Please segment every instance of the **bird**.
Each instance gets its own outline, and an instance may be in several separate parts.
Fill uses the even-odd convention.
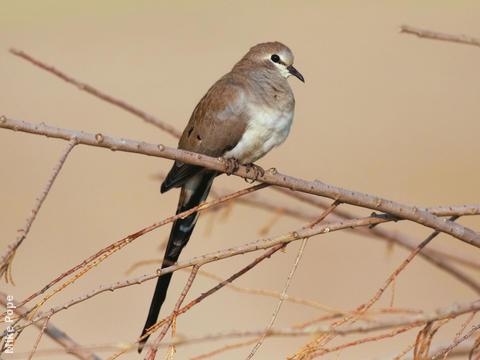
[[[193,110],[191,117],[180,138],[178,148],[214,157],[222,157],[225,161],[227,174],[236,170],[239,164],[255,168],[255,180],[259,173],[264,174],[263,168],[253,164],[274,147],[283,143],[289,134],[294,114],[295,99],[287,78],[293,75],[305,83],[304,77],[293,65],[294,55],[286,45],[277,41],[256,44],[235,64],[231,70],[212,85]],[[175,161],[161,186],[161,194],[173,188],[181,188],[176,214],[192,209],[206,200],[214,178],[222,173],[196,165]],[[169,267],[177,261],[182,250],[189,240],[200,213],[196,212],[185,217],[175,220],[172,226],[161,268]],[[140,354],[149,336],[143,337],[156,322],[162,305],[165,300],[172,273],[167,273],[158,278],[148,315],[137,350]]]

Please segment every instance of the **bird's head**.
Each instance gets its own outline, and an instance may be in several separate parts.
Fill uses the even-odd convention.
[[[304,78],[301,74],[293,65],[294,57],[292,51],[285,45],[279,42],[267,42],[254,45],[240,62],[246,62],[256,64],[254,65],[265,67],[270,70],[277,71],[282,77],[287,78],[292,75],[296,77],[304,83]]]

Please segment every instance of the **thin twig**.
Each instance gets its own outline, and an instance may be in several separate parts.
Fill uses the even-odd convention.
[[[378,335],[376,336],[368,337],[360,339],[346,343],[330,348],[326,348],[322,349],[319,352],[311,354],[310,358],[318,357],[328,353],[339,351],[345,348],[355,346],[369,342],[383,340],[381,339],[389,338],[393,337],[397,335],[405,332],[415,327],[415,325],[409,325],[403,328],[395,329],[387,333]]]
[[[324,305],[318,302],[309,299],[296,297],[288,295],[284,296],[285,301],[303,305],[328,312],[334,314],[347,314],[347,312],[343,310]],[[281,299],[281,292],[263,289],[256,289],[239,286],[229,282],[226,287],[240,293],[259,295]],[[151,265],[161,265],[161,260],[157,259],[153,260],[145,260],[132,265],[126,272],[127,275],[140,266]],[[225,279],[212,273],[203,270],[199,270],[198,274],[219,282],[223,282]],[[189,271],[188,269],[184,268],[183,271]]]
[[[400,32],[403,33],[412,34],[417,36],[421,38],[427,38],[429,39],[446,41],[459,43],[476,46],[480,46],[480,39],[464,35],[455,35],[437,32],[429,30],[423,29],[418,28],[407,25],[402,25],[400,28]]]
[[[272,328],[267,334],[267,336],[289,336],[293,337],[300,336],[317,335],[323,333],[331,333],[341,335],[372,332],[386,330],[397,327],[422,326],[426,323],[455,317],[464,314],[480,310],[480,299],[469,303],[456,304],[443,308],[437,309],[431,312],[400,317],[396,319],[391,319],[381,322],[380,321],[374,322],[350,324],[344,324],[336,328],[332,328],[328,325],[311,326],[304,329],[288,328]],[[197,337],[179,337],[172,339],[170,343],[177,346],[215,340],[230,338],[260,336],[264,334],[266,329],[255,329],[257,330],[240,331],[236,330],[234,331],[214,333]]]
[[[476,268],[480,268],[480,263],[477,259],[469,258],[466,255],[462,257],[454,256],[447,256],[447,253],[431,248],[425,248],[418,254],[428,261],[437,266],[471,288],[478,293],[480,293],[480,284],[472,277],[460,269],[451,264],[443,258],[447,257],[461,264]],[[403,234],[375,226],[370,228],[358,227],[346,230],[355,232],[369,237],[373,236],[384,240],[391,241],[411,251],[415,249],[418,244]],[[327,204],[321,199],[310,194],[295,192],[288,189],[274,186],[273,189],[292,197],[323,209],[327,208]],[[357,217],[345,209],[336,208],[334,214],[343,219],[353,219]],[[448,209],[448,207],[439,207],[434,211],[443,211]],[[456,214],[462,216],[470,213],[470,209],[468,211]],[[426,208],[427,211],[431,211],[435,208]]]
[[[276,307],[273,313],[269,324],[267,327],[267,332],[272,328],[275,321],[278,316],[279,312],[287,294],[287,291],[290,285],[292,279],[297,268],[304,251],[308,238],[304,238],[299,249],[294,263],[292,267],[288,276],[281,295]],[[321,215],[305,227],[308,228],[312,228],[319,223],[325,219],[341,202],[334,201]],[[260,347],[265,339],[266,335],[265,333],[253,347],[246,360],[249,360],[253,357]]]
[[[259,257],[227,279],[221,282],[206,292],[201,294],[200,296],[193,300],[191,302],[175,312],[175,316],[184,313],[207,297],[211,295],[247,272],[264,260],[272,255],[276,252],[281,249],[286,245],[281,244],[267,251]],[[168,317],[160,320],[149,329],[146,334],[136,340],[135,344],[136,343],[148,336],[153,332],[160,326],[175,317],[172,314]],[[108,359],[110,360],[115,359],[120,353],[117,353]]]
[[[480,234],[462,225],[452,222],[446,221],[419,207],[406,205],[378,197],[329,185],[319,181],[308,181],[279,173],[273,168],[259,176],[249,171],[248,167],[243,165],[233,174],[244,178],[256,179],[262,182],[316,195],[327,197],[345,203],[387,213],[402,219],[406,219],[431,228],[437,231],[443,232],[467,243],[480,248]],[[69,139],[75,135],[81,144],[108,148],[113,150],[130,152],[172,159],[222,172],[226,170],[224,160],[161,145],[150,144],[131,140],[114,138],[100,134],[91,134],[48,126],[44,124],[32,124],[7,118],[3,115],[0,119],[0,127],[13,130],[45,135],[62,139]]]
[[[100,358],[85,348],[81,346],[74,341],[64,332],[56,327],[49,321],[45,330],[45,334],[54,341],[58,344],[63,347],[65,352],[72,355],[81,360],[100,360]],[[26,309],[20,306],[18,302],[13,301],[14,307],[15,305],[14,312],[22,317],[26,317],[28,313]],[[6,293],[0,292],[0,304],[6,307],[8,302]],[[35,326],[40,329],[41,325],[38,323],[34,323]]]
[[[22,306],[47,290],[64,278],[72,274],[81,268],[83,268],[96,259],[103,255],[103,257],[111,255],[115,251],[132,242],[139,237],[159,227],[163,226],[180,218],[185,217],[195,212],[200,212],[205,211],[217,205],[230,200],[253,192],[259,190],[268,186],[268,184],[258,184],[223,196],[217,199],[207,202],[202,203],[186,211],[167,218],[159,222],[153,224],[134,233],[129,235],[102,249],[80,263],[63,273],[41,289],[30,296],[21,302],[19,306]]]
[[[440,358],[443,355],[447,353],[457,346],[458,345],[470,337],[476,332],[480,329],[480,324],[476,324],[478,325],[472,327],[470,331],[460,338],[456,339],[452,344],[444,349],[441,350],[435,354],[431,357],[432,360]]]
[[[31,360],[34,354],[37,349],[39,343],[47,327],[50,317],[47,317],[45,320],[43,325],[39,334],[27,359],[27,360]]]
[[[255,354],[262,344],[265,339],[266,335],[271,329],[279,313],[292,279],[297,268],[300,260],[303,254],[308,238],[304,238],[302,242],[293,265],[288,276],[285,284],[280,298],[274,311],[273,312],[271,320],[266,329],[267,330],[257,342],[254,346],[251,351],[247,357],[247,360],[250,360]]]
[[[80,82],[62,72],[55,68],[36,59],[22,51],[14,49],[10,49],[11,53],[24,59],[44,70],[45,70],[82,90],[103,100],[119,107],[141,118],[147,122],[156,126],[177,138],[181,137],[181,132],[169,124],[157,118],[122,101],[104,93],[97,89],[85,83]]]
[[[167,332],[170,327],[174,321],[180,308],[180,307],[192,285],[195,278],[200,267],[199,265],[195,265],[192,270],[190,275],[180,296],[176,303],[176,304],[172,313],[170,316],[170,320],[165,324],[157,338],[156,338],[152,347],[146,357],[146,360],[154,360],[157,350],[160,344]],[[174,334],[171,335],[174,336]]]
[[[71,300],[64,304],[52,308],[47,312],[36,315],[34,318],[21,326],[15,328],[16,332],[30,325],[33,321],[37,321],[47,317],[51,313],[57,313],[100,294],[107,291],[111,291],[145,282],[167,273],[198,264],[202,265],[206,263],[228,258],[246,253],[279,246],[281,247],[290,242],[297,241],[306,237],[311,237],[318,234],[325,234],[347,228],[359,226],[367,226],[384,221],[376,217],[363,218],[322,225],[318,225],[311,229],[299,229],[296,231],[267,239],[262,239],[243,245],[214,252],[183,261],[178,262],[170,267],[159,270],[154,273],[149,274],[123,281],[119,281],[112,284],[103,285],[93,290],[86,294]],[[478,290],[480,293],[480,284]]]
[[[190,359],[191,360],[199,360],[208,358],[221,353],[227,351],[250,345],[256,342],[261,338],[259,337],[246,341],[245,341],[238,343],[226,345],[222,347],[201,355],[195,357]]]
[[[68,144],[52,172],[46,186],[38,198],[31,215],[27,220],[25,225],[20,231],[21,233],[13,243],[9,245],[6,253],[2,257],[0,261],[0,277],[5,275],[5,280],[13,283],[13,280],[11,276],[7,276],[9,267],[10,267],[16,251],[28,234],[33,222],[49,192],[56,178],[63,166],[69,154],[77,143],[76,139],[73,135],[70,139]]]
[[[453,340],[454,342],[457,341],[465,330],[468,324],[472,321],[476,314],[476,312],[472,312],[468,317],[462,324],[459,330],[456,334],[454,339]],[[449,349],[444,353],[443,358],[442,360],[446,360],[452,349]]]
[[[348,322],[352,323],[358,320],[360,315],[364,314],[382,295],[390,284],[394,281],[398,275],[412,260],[427,244],[439,234],[439,232],[435,231],[419,244],[401,264],[386,280],[382,286],[378,289],[376,293],[368,302],[357,307],[356,311],[331,324],[331,328],[334,329],[339,326]],[[303,347],[294,355],[290,358],[302,357],[305,353],[311,353],[316,350],[320,342],[324,344],[328,343],[334,338],[336,334],[328,334],[328,336],[324,333],[319,336]],[[448,220],[454,221],[459,217],[457,216],[453,216]]]
[[[394,272],[390,275],[382,286],[372,298],[365,304],[361,305],[358,309],[358,314],[361,314],[368,310],[381,296],[389,285],[396,279],[398,275],[428,243],[440,234],[437,230],[432,233],[426,239],[419,244],[415,250],[410,253],[410,254]],[[454,216],[450,217],[449,221],[455,221],[460,216]]]

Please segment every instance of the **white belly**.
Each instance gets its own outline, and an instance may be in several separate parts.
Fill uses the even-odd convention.
[[[254,107],[250,108],[251,118],[244,134],[237,145],[231,150],[224,154],[224,158],[235,158],[242,164],[252,163],[262,157],[274,147],[279,145],[285,141],[289,133],[293,117],[293,110],[286,112],[272,110],[267,107]]]

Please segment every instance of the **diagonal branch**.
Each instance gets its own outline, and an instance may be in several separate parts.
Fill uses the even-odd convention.
[[[43,313],[38,314],[32,319],[20,326],[15,327],[15,331],[19,331],[37,321],[44,319],[50,315],[67,309],[72,306],[105,292],[139,284],[177,270],[196,265],[200,265],[263,249],[281,247],[290,242],[297,241],[306,237],[311,237],[318,234],[327,234],[331,232],[353,227],[364,226],[385,222],[384,219],[376,217],[363,218],[322,225],[318,225],[313,228],[301,229],[274,237],[270,238],[257,240],[243,245],[218,251],[189,259],[189,260],[180,261],[173,265],[150,274],[123,281],[115,282],[114,284],[102,285],[86,294],[71,300],[64,304],[53,307],[48,311]],[[475,290],[480,293],[480,285],[475,283]]]
[[[189,215],[195,212],[205,211],[221,203],[264,188],[269,184],[261,183],[223,196],[217,199],[207,202],[202,203],[188,210],[169,217],[144,228],[117,241],[102,249],[75,266],[66,271],[36,292],[20,303],[19,306],[23,306],[34,298],[43,293],[64,278],[74,273],[79,269],[84,268],[82,272],[66,283],[47,296],[38,304],[34,307],[37,309],[54,294],[65,287],[66,285],[71,283],[86,272],[86,265],[97,259],[102,260],[136,239],[141,236],[157,228]],[[0,318],[6,314],[0,314]]]
[[[304,238],[301,244],[299,249],[294,263],[292,267],[288,276],[281,295],[276,307],[273,313],[269,324],[267,327],[267,331],[271,329],[278,315],[287,295],[287,292],[294,274],[295,274],[297,268],[307,243],[308,238]],[[333,211],[341,204],[337,201],[334,201],[323,213],[308,225],[305,227],[312,228],[316,225],[322,221]],[[252,349],[247,357],[247,360],[251,359],[259,349],[266,337],[266,332],[256,343]]]
[[[299,191],[330,198],[341,202],[387,213],[402,219],[406,219],[431,228],[437,231],[443,232],[467,243],[480,248],[480,234],[462,225],[442,219],[419,207],[406,205],[375,196],[341,188],[326,184],[318,180],[314,181],[309,181],[279,173],[273,168],[258,178],[259,181]],[[222,172],[226,169],[224,159],[215,158],[170,147],[131,140],[114,138],[100,134],[92,134],[48,126],[44,124],[35,124],[9,119],[4,116],[0,118],[0,127],[13,130],[45,135],[62,139],[69,139],[73,136],[77,137],[79,143],[88,145],[108,148],[114,150],[137,153],[166,158],[204,167]],[[234,174],[241,177],[255,180],[257,176],[250,171],[247,166],[241,166]]]
[[[182,304],[187,294],[190,289],[197,274],[200,266],[199,265],[195,265],[192,270],[190,275],[178,300],[168,322],[163,326],[162,330],[155,340],[153,346],[150,350],[145,359],[148,360],[154,360],[158,348],[167,332],[170,327],[174,322]],[[174,336],[174,326],[172,329],[172,336]]]
[[[25,225],[20,231],[22,232],[13,243],[9,245],[7,251],[0,260],[0,277],[5,274],[5,280],[13,283],[12,277],[8,275],[8,271],[11,267],[11,263],[14,257],[16,251],[28,234],[33,222],[49,192],[57,176],[64,164],[70,152],[77,143],[75,136],[72,136],[68,144],[60,158],[51,175],[44,190],[43,190],[34,207],[31,215],[27,220]]]
[[[36,59],[24,52],[14,49],[10,49],[10,53],[22,58],[39,67],[55,75],[65,81],[72,84],[78,88],[105,101],[117,106],[125,110],[130,113],[135,115],[165,131],[178,139],[182,133],[180,131],[171,125],[149,114],[107,94],[106,94],[95,88],[85,83],[80,82],[69,76],[59,70]]]
[[[49,321],[45,329],[45,334],[58,344],[64,348],[66,353],[70,354],[81,360],[100,360],[100,358],[85,348],[78,344],[74,341],[64,332],[56,327]],[[13,301],[13,305],[15,306],[14,311],[17,314],[22,317],[26,317],[28,313],[26,309],[20,306],[17,302]],[[0,304],[6,307],[9,300],[6,294],[0,291]],[[40,329],[42,328],[42,325],[38,323],[35,323],[35,326]]]

